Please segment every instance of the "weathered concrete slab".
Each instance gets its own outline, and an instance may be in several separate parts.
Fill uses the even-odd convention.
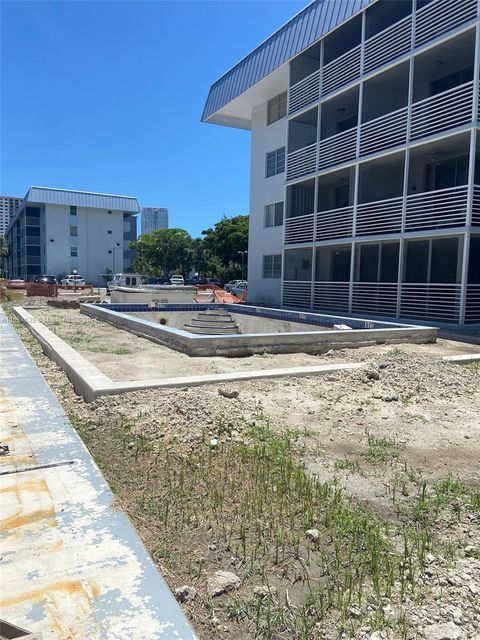
[[[461,355],[443,356],[442,360],[456,363],[468,363],[478,361],[480,361],[480,354],[464,354],[466,355]]]
[[[196,637],[179,606],[152,562],[127,517],[113,507],[114,497],[83,443],[67,419],[61,407],[0,309],[0,333],[2,349],[7,342],[12,345],[8,360],[4,359],[5,351],[0,352],[2,366],[9,373],[0,379],[0,442],[10,445],[11,455],[0,457],[0,618],[34,632],[41,632],[50,640],[180,640],[191,640]],[[10,375],[18,359],[17,376]]]

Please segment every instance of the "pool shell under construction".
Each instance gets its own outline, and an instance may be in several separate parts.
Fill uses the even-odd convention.
[[[137,304],[80,304],[81,313],[97,320],[109,323],[120,329],[125,330],[191,356],[212,356],[241,357],[261,353],[301,353],[320,354],[333,349],[355,348],[377,344],[420,343],[436,342],[437,328],[364,319],[233,304],[171,304],[159,305]],[[193,328],[189,331],[173,325],[188,324],[185,319],[214,313],[230,315],[241,328],[241,333],[211,333],[197,333]],[[337,329],[334,325],[342,325],[350,328]]]

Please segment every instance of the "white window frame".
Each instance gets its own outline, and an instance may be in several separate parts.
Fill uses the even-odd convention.
[[[277,95],[267,101],[267,126],[268,126],[286,117],[287,113],[287,90]]]
[[[282,261],[282,254],[267,254],[263,255],[262,266],[262,279],[281,279]],[[267,261],[270,261],[271,263],[267,269]]]
[[[285,169],[285,146],[279,148],[269,152],[265,153],[265,177],[267,178],[272,177],[279,174],[284,173]],[[273,172],[269,172],[269,163],[270,159],[273,166]]]
[[[284,222],[284,204],[283,200],[278,202],[272,203],[265,205],[264,210],[264,228],[272,228],[276,227],[283,226]],[[280,222],[277,221],[277,216],[281,218]]]

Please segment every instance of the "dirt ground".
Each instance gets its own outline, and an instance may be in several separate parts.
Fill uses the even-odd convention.
[[[45,306],[29,311],[39,320],[77,350],[83,356],[114,381],[137,380],[144,380],[185,375],[198,375],[245,370],[262,370],[287,367],[312,366],[334,362],[352,361],[357,362],[363,359],[363,349],[336,352],[330,356],[303,354],[265,354],[239,358],[211,357],[191,357],[84,315],[74,309],[61,309]],[[441,340],[435,345],[418,345],[413,348],[436,356],[475,352],[479,350],[478,346]],[[378,348],[378,353],[382,354],[382,348]]]
[[[121,508],[127,511],[173,590],[186,584],[194,586],[198,595],[183,604],[201,639],[236,638],[331,640],[350,637],[373,640],[392,640],[449,638],[479,640],[480,617],[480,366],[452,364],[441,360],[442,354],[479,353],[479,346],[442,340],[433,345],[402,345],[337,351],[318,357],[301,354],[233,359],[191,358],[101,323],[95,323],[73,311],[41,309],[32,312],[114,380],[230,370],[356,361],[365,362],[367,368],[320,377],[256,381],[162,391],[151,390],[101,398],[89,405],[75,395],[65,375],[41,353],[39,346],[18,322],[16,327],[115,491]],[[223,484],[235,486],[234,495],[242,493],[242,473],[249,488],[252,471],[246,451],[257,445],[259,428],[292,441],[291,455],[309,477],[341,489],[354,505],[389,529],[395,548],[402,548],[401,539],[428,521],[426,546],[413,581],[420,586],[418,592],[398,595],[400,578],[392,579],[393,591],[382,592],[381,598],[329,606],[327,614],[318,615],[318,600],[313,601],[312,582],[324,583],[311,568],[309,579],[296,576],[312,553],[306,542],[290,542],[296,549],[282,568],[271,559],[260,570],[254,562],[249,566],[238,547],[250,518],[248,509],[231,503],[218,522],[204,504]],[[185,477],[197,478],[188,489],[193,511],[177,513],[175,525],[168,525],[164,511],[159,512],[153,496],[186,496]],[[243,581],[239,590],[213,599],[208,592],[208,578],[218,569],[233,571]],[[266,611],[256,604],[253,588],[274,584],[278,594]],[[301,507],[289,515],[302,540]],[[437,506],[426,520],[419,517],[419,503],[427,512],[434,501]],[[324,553],[329,554],[336,535],[330,531]],[[219,394],[220,389],[239,394],[231,399]],[[304,615],[305,631],[294,625]],[[430,507],[419,500],[430,495]],[[212,462],[212,448],[221,453]],[[176,510],[182,497],[171,502]],[[341,533],[339,545],[349,537]],[[164,529],[157,523],[165,517]]]

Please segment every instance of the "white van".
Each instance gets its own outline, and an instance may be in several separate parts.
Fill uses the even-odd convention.
[[[112,280],[108,281],[106,286],[108,294],[112,289],[118,287],[137,287],[143,285],[144,277],[137,273],[121,273],[114,275]]]

